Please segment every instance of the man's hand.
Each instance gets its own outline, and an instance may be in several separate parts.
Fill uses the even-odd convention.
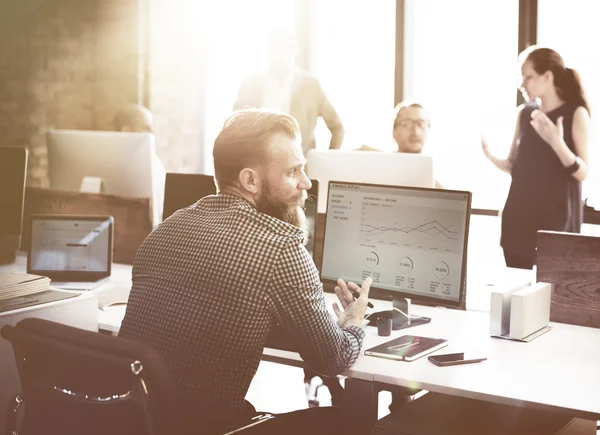
[[[364,317],[366,312],[370,287],[373,279],[369,277],[363,281],[362,288],[352,282],[345,283],[342,279],[338,279],[337,285],[334,290],[341,304],[344,311],[341,310],[337,303],[332,304],[334,311],[338,318],[338,324],[341,328],[352,325],[362,327]],[[360,296],[355,300],[354,296],[352,291]]]

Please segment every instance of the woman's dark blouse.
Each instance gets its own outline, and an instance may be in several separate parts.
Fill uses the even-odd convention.
[[[520,126],[517,146],[511,171],[512,181],[502,216],[502,228],[501,245],[507,251],[535,259],[536,236],[537,230],[553,230],[579,233],[581,229],[583,210],[581,184],[567,171],[550,145],[542,139],[530,124],[531,114],[537,107],[534,103],[528,103],[523,109],[520,115]],[[562,115],[564,130],[564,140],[571,151],[575,152],[572,133],[573,119],[577,106],[566,103],[546,114],[554,124]]]

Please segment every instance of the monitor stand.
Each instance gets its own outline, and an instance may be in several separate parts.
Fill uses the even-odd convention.
[[[392,314],[392,330],[399,330],[408,328],[428,323],[431,321],[431,318],[422,316],[411,315],[410,310],[411,300],[407,298],[395,297],[393,300],[393,309],[389,311],[388,310],[384,311],[374,312],[365,316],[365,319],[369,320],[369,326],[377,326],[377,320],[380,315],[384,315],[389,319],[390,312]]]
[[[431,321],[431,318],[420,316],[410,315],[411,300],[407,298],[394,297],[393,302],[393,309],[392,313],[393,319],[392,330],[399,330],[408,328],[428,323]]]

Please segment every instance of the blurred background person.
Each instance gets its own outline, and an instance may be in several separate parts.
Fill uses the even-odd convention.
[[[341,121],[336,111],[323,90],[317,78],[295,65],[296,49],[296,39],[287,31],[277,31],[270,36],[268,44],[269,67],[267,71],[246,78],[242,83],[239,89],[237,98],[234,104],[234,111],[247,107],[268,108],[292,115],[299,122],[302,138],[302,146],[305,157],[309,150],[316,147],[314,131],[319,117],[322,117],[331,133],[329,149],[337,149],[341,148],[344,136],[344,129]]]
[[[116,131],[127,132],[153,132],[153,115],[149,109],[139,104],[130,104],[118,110],[114,117],[114,125]]]
[[[553,49],[531,46],[519,55],[521,74],[520,89],[526,102],[518,108],[517,120],[513,140],[508,157],[504,159],[497,158],[490,153],[487,142],[482,137],[482,148],[485,155],[495,166],[511,175],[512,181],[502,215],[501,243],[507,267],[531,269],[535,263],[537,230],[553,230],[580,233],[583,218],[582,182],[588,176],[588,131],[590,119],[590,109],[578,73],[565,65],[563,58]]]
[[[421,154],[428,141],[430,130],[430,121],[427,113],[421,104],[415,102],[403,101],[394,108],[392,135],[395,143],[396,151],[400,153],[404,153]],[[357,150],[370,151],[381,151],[381,149],[364,145]],[[435,179],[435,188],[442,188],[442,185]],[[435,173],[435,159],[434,161],[434,175]]]
[[[416,103],[406,102],[400,102],[394,110],[393,138],[397,146],[397,151],[403,153],[411,153],[420,154],[423,150],[428,138],[430,129],[430,123],[428,115],[421,104]]]

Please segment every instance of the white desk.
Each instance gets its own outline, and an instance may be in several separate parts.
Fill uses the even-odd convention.
[[[90,291],[85,292],[84,294],[94,296],[97,300],[97,306],[103,306],[108,303],[118,301],[127,302],[131,288],[131,272],[132,266],[128,265],[113,263],[110,278],[101,285]],[[125,305],[118,305],[96,310],[98,315],[93,318],[96,323],[95,329],[105,330],[117,333],[119,329],[121,321],[125,313]],[[0,266],[0,273],[13,272],[19,272],[24,273],[26,270],[27,258],[25,253],[19,253],[15,262],[9,265]]]
[[[348,402],[354,416],[360,416],[360,422],[376,421],[377,393],[380,389],[407,386],[437,392],[516,406],[530,406],[590,419],[600,419],[600,330],[554,323],[552,331],[529,343],[523,343],[489,338],[489,292],[492,287],[481,279],[477,285],[470,280],[467,305],[472,309],[465,311],[414,305],[413,312],[431,317],[432,323],[401,331],[395,331],[391,337],[379,337],[375,328],[368,327],[364,349],[404,334],[414,334],[449,339],[449,345],[437,353],[470,350],[479,350],[489,358],[483,363],[440,368],[430,363],[425,357],[411,363],[393,361],[361,355],[352,368],[345,372]],[[294,366],[304,366],[298,353],[266,348],[262,359]],[[99,327],[117,333],[125,311],[125,307],[115,307],[105,312],[100,312]],[[507,269],[497,277],[496,284],[520,282],[532,276],[532,272]],[[376,310],[390,309],[391,302],[373,300]],[[336,296],[326,293],[329,306]]]
[[[476,350],[489,358],[482,363],[445,367],[435,366],[424,357],[414,362],[393,361],[362,354],[351,368],[344,373],[346,378],[345,408],[358,433],[368,433],[377,419],[378,391],[404,386],[463,397],[521,407],[530,407],[591,420],[600,419],[600,329],[588,328],[563,324],[552,324],[552,330],[529,343],[523,343],[491,338],[488,333],[489,313],[418,306],[413,306],[413,312],[433,318],[431,323],[399,331],[394,331],[391,337],[378,337],[376,328],[367,327],[363,350],[404,334],[419,335],[449,339],[448,346],[435,352],[439,354],[472,350]],[[302,361],[297,353],[265,348],[264,360],[302,367]],[[389,302],[373,301],[377,310],[392,308]]]
[[[518,283],[535,281],[535,273],[529,270],[506,268],[496,269],[485,275],[485,269],[473,268],[473,272],[469,272],[469,277],[467,281],[467,310],[489,312],[490,302],[490,293],[492,289],[507,285],[513,285]],[[131,266],[118,264],[113,264],[111,279],[103,286],[92,291],[98,295],[101,305],[109,301],[120,300],[127,300],[131,286]],[[124,305],[108,307],[104,310],[99,310],[99,329],[114,333],[118,333],[126,309]]]
[[[522,282],[535,280],[535,274],[528,270],[503,268],[487,272],[481,268],[471,267],[468,272],[467,285],[467,310],[488,312],[490,303],[490,291],[496,286],[511,283]],[[131,265],[113,263],[111,276],[104,284],[88,292],[97,296],[99,306],[116,301],[127,301],[131,287]],[[125,313],[125,305],[116,305],[98,311],[98,329],[118,333]],[[6,266],[0,266],[0,272],[25,272],[27,265],[27,256],[21,252],[13,264]]]
[[[514,269],[496,270],[491,280],[480,269],[478,273],[470,272],[472,279],[468,279],[467,312],[440,308],[413,306],[413,312],[432,317],[432,323],[407,330],[394,332],[392,337],[378,337],[376,328],[369,327],[363,349],[406,333],[448,338],[451,345],[440,352],[465,349],[472,347],[483,350],[490,360],[481,364],[441,368],[431,365],[426,358],[410,363],[397,362],[361,355],[355,364],[346,373],[346,402],[349,413],[357,424],[372,426],[377,416],[377,393],[382,387],[411,386],[428,390],[503,403],[537,405],[565,410],[582,417],[593,419],[600,415],[600,375],[596,375],[595,365],[600,359],[600,331],[565,325],[556,325],[553,331],[528,344],[492,339],[488,335],[490,290],[495,286],[526,281],[534,277],[533,272]],[[106,284],[88,293],[97,295],[102,302],[127,299],[131,285],[131,266],[114,264],[111,279]],[[125,306],[116,306],[97,311],[99,329],[117,333],[125,313]],[[303,362],[297,353],[266,348],[262,359],[302,367]],[[564,343],[584,343],[563,357],[557,358],[555,349],[564,347]],[[376,311],[391,308],[391,302],[373,300]],[[573,383],[559,382],[558,376],[567,376]],[[336,295],[326,293],[329,307]]]

